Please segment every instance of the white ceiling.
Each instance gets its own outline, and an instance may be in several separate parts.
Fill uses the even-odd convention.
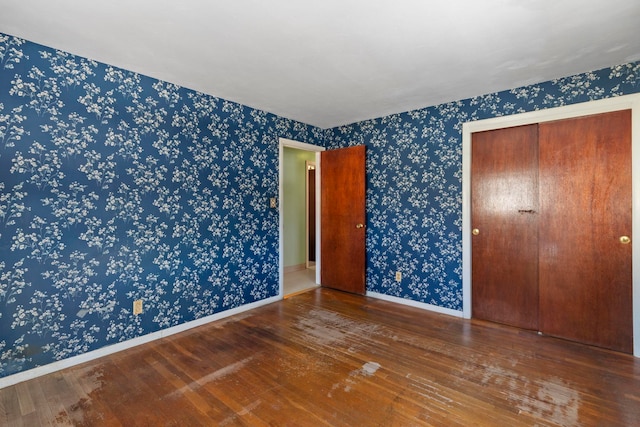
[[[12,35],[137,72],[323,128],[331,127],[534,83],[640,59],[640,0],[180,0],[0,0],[0,31]]]

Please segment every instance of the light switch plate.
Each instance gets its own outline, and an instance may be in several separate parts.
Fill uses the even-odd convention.
[[[134,300],[133,305],[133,313],[134,315],[138,315],[142,313],[143,311],[143,303],[142,299],[137,299],[139,300]]]

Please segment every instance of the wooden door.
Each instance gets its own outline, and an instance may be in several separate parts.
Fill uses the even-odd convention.
[[[321,261],[321,282],[323,286],[358,294],[365,294],[365,184],[366,175],[365,164],[365,145],[321,152],[321,175],[320,179],[321,191]]]
[[[631,244],[620,243],[621,236],[631,236],[631,111],[623,111],[539,124],[540,158],[539,162],[541,195],[539,279],[540,285],[540,330],[547,334],[625,352],[632,353],[632,277]]]
[[[537,124],[476,133],[472,134],[472,187],[471,192],[473,237],[472,242],[472,309],[474,317],[524,328],[538,330],[538,173]]]

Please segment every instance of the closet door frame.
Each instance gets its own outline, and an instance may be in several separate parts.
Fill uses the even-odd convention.
[[[463,154],[462,165],[463,170],[462,187],[462,220],[463,292],[463,318],[472,318],[471,247],[471,149],[472,133],[509,127],[532,124],[628,109],[632,111],[631,137],[632,141],[632,261],[633,268],[632,287],[634,357],[640,357],[640,245],[640,197],[640,94],[632,94],[623,96],[553,108],[543,110],[464,123],[462,131]]]

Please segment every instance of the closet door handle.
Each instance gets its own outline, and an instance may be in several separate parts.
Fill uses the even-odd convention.
[[[620,243],[623,244],[627,244],[631,243],[631,240],[629,236],[621,236],[619,239]]]

